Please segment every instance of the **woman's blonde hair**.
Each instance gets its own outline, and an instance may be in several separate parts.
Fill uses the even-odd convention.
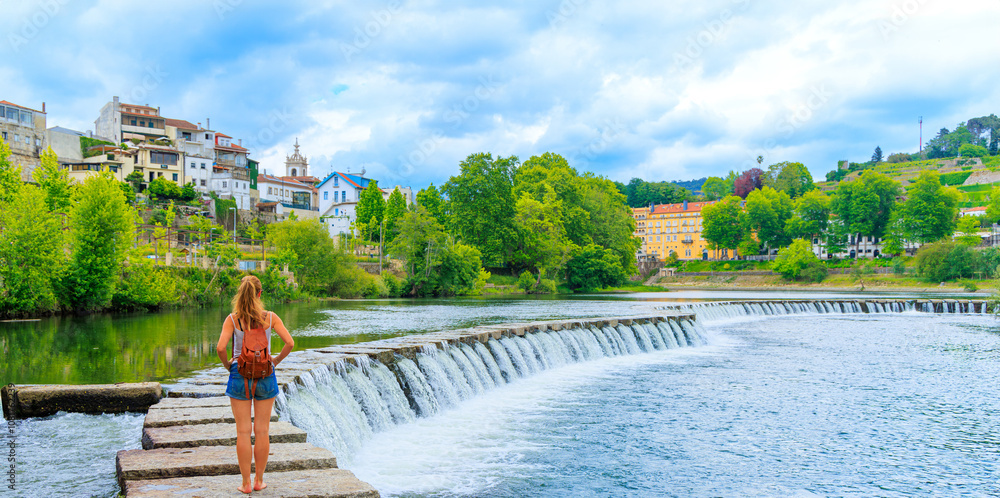
[[[242,278],[236,294],[232,300],[232,313],[234,319],[244,321],[247,328],[254,328],[254,325],[262,326],[266,321],[266,314],[259,296],[262,287],[261,283],[257,277],[252,275],[247,275]]]

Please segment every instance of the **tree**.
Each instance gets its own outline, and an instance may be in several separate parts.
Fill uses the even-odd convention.
[[[877,146],[874,151],[871,161],[872,163],[877,164],[881,163],[883,159],[883,154],[881,149],[880,146]]]
[[[179,199],[182,195],[182,190],[176,183],[164,177],[159,177],[149,182],[148,190],[149,193],[159,198],[168,199]]]
[[[890,221],[897,197],[902,190],[899,183],[873,170],[865,170],[858,179],[851,181],[843,181],[839,183],[831,203],[831,209],[851,233],[882,238]],[[856,240],[860,243],[860,238]]]
[[[348,297],[360,294],[360,284],[364,271],[350,263],[342,248],[337,247],[332,240],[326,227],[314,218],[313,219],[289,220],[269,225],[268,236],[278,250],[289,261],[300,287],[310,293],[322,295]]]
[[[794,215],[786,224],[786,230],[790,237],[811,239],[826,231],[828,225],[830,213],[830,200],[828,196],[817,190],[813,190],[798,198],[795,202]]]
[[[446,210],[446,204],[439,191],[432,183],[430,186],[419,191],[416,195],[416,204],[425,207],[431,215],[433,215],[442,226],[448,226],[448,222]]]
[[[186,201],[190,201],[196,199],[198,196],[198,194],[194,187],[194,182],[189,182],[184,185],[181,189],[180,195],[180,199]]]
[[[134,239],[134,223],[137,215],[128,204],[115,178],[106,172],[86,179],[76,191],[69,218],[70,234],[70,261],[69,270],[61,284],[64,302],[79,311],[88,311],[103,308],[109,304],[117,282],[118,272]]]
[[[991,155],[988,149],[982,146],[965,143],[960,146],[958,150],[960,156],[965,157],[980,158]]]
[[[811,243],[803,239],[796,239],[789,245],[779,250],[777,257],[771,264],[772,269],[787,280],[798,280],[804,271],[811,267],[821,267],[825,270],[825,267],[819,260],[817,256],[813,253]],[[815,277],[816,271],[813,271],[811,276]],[[823,275],[825,277],[825,272],[820,271]]]
[[[399,220],[399,232],[389,248],[391,255],[404,261],[410,271],[405,285],[409,290],[407,294],[415,296],[446,296],[473,292],[489,275],[482,268],[479,251],[470,246],[456,242],[446,234],[443,228],[432,214],[422,205],[418,205],[415,209],[408,212]]]
[[[714,201],[719,200],[727,196],[732,194],[732,184],[727,183],[724,179],[717,177],[708,177],[702,186],[702,192],[707,201]]]
[[[479,249],[485,264],[492,266],[502,266],[509,262],[517,234],[514,224],[515,200],[513,194],[513,181],[519,162],[516,156],[494,158],[490,153],[477,153],[469,156],[460,163],[460,175],[451,177],[444,187],[444,193],[449,197],[450,229],[461,241]]]
[[[682,202],[693,198],[691,192],[671,182],[647,182],[637,178],[633,178],[625,188],[625,192],[627,204],[632,208],[647,206],[651,204],[665,204]]]
[[[702,236],[709,244],[712,249],[728,249],[733,250],[738,248],[746,233],[746,218],[741,205],[741,199],[736,196],[728,196],[716,203],[704,206],[702,210],[703,224]]]
[[[356,208],[356,219],[364,222],[367,228],[361,233],[363,240],[378,240],[380,225],[383,219],[386,207],[386,203],[381,190],[378,186],[377,181],[371,180],[361,193]]]
[[[998,143],[1000,143],[1000,137],[995,132],[991,139],[990,144],[988,150],[990,156],[996,156],[998,153]]]
[[[406,213],[407,209],[405,200],[400,190],[396,187],[391,194],[387,203],[385,213],[385,226],[384,230],[386,241],[391,241],[397,229],[398,220]]]
[[[789,196],[784,192],[766,186],[761,189],[752,191],[746,198],[746,218],[750,229],[756,232],[756,238],[769,249],[784,247],[792,241],[785,229],[788,221],[792,218],[793,204]]]
[[[958,243],[972,247],[978,246],[983,242],[979,235],[980,221],[977,216],[961,216],[957,225],[957,231],[962,234],[956,238]]]
[[[21,179],[21,167],[10,162],[11,150],[4,140],[0,137],[0,204],[11,202],[23,183]]]
[[[983,221],[984,225],[991,225],[1000,221],[1000,187],[993,187],[989,195],[989,202],[986,209],[985,218]]]
[[[9,207],[0,208],[0,286],[0,315],[8,315],[53,310],[57,307],[56,286],[65,269],[64,241],[61,218],[46,207],[46,196],[41,189],[31,185],[25,185],[16,191]]]
[[[939,172],[926,170],[920,173],[906,200],[900,207],[900,216],[906,228],[906,232],[911,239],[926,243],[935,241],[951,235],[954,231],[960,194],[955,188],[941,186]]]
[[[768,171],[762,179],[764,185],[786,193],[794,199],[815,188],[811,174],[808,170],[802,163],[785,161],[770,166]]]
[[[766,174],[759,168],[752,168],[743,172],[734,182],[734,194],[745,199],[751,191],[761,188],[763,185],[763,176]]]
[[[65,213],[70,205],[70,180],[68,170],[61,168],[58,162],[58,158],[50,146],[41,156],[41,164],[32,174],[35,181],[45,193],[45,202],[50,212]]]
[[[124,180],[127,183],[131,184],[135,192],[140,191],[142,182],[144,184],[144,178],[142,173],[138,171],[134,171],[126,176]]]
[[[618,286],[624,283],[626,279],[626,274],[616,254],[612,251],[601,247],[595,244],[591,244],[584,247],[579,247],[574,250],[573,256],[567,264],[567,282],[573,291],[584,292],[609,287]]]
[[[543,202],[540,202],[526,192],[517,200],[515,219],[518,235],[516,249],[513,254],[512,264],[535,271],[539,284],[544,275],[554,275],[565,265],[571,254],[573,245],[567,238],[562,222],[562,202],[558,200],[554,191],[549,186]]]
[[[961,278],[970,278],[982,267],[981,256],[980,252],[975,250],[968,246],[947,241],[924,245],[916,254],[916,266],[918,275],[931,282],[941,282]]]

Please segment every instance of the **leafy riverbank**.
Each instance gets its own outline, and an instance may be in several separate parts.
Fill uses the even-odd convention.
[[[655,279],[652,285],[662,290],[701,289],[724,290],[824,290],[857,291],[952,292],[970,292],[989,293],[1000,286],[1000,280],[971,280],[946,282],[934,284],[908,275],[884,274],[867,275],[860,283],[853,275],[829,275],[823,282],[790,282],[777,275],[666,276]]]

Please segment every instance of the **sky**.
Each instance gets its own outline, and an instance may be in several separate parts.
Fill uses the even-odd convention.
[[[1000,0],[862,0],[781,2],[750,0],[619,1],[559,0],[461,2],[405,0],[362,2],[311,0],[218,0],[155,2],[116,0],[0,0],[0,99],[36,109],[46,102],[47,125],[92,131],[101,107],[117,95],[124,102],[157,106],[166,117],[204,124],[241,140],[267,171],[281,173],[296,138],[310,161],[310,174],[321,178],[332,171],[364,172],[383,186],[443,184],[470,154],[482,152],[525,159],[547,152],[561,154],[577,169],[626,183],[635,176],[650,181],[693,179],[748,169],[763,155],[764,166],[782,161],[802,161],[819,180],[841,160],[867,161],[877,145],[885,152],[916,152],[920,142],[918,119],[922,116],[924,143],[941,128],[1000,111],[1000,50],[995,49]]]

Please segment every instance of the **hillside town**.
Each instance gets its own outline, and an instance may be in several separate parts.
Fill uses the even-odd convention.
[[[166,180],[180,187],[190,185],[197,194],[201,212],[210,218],[215,217],[215,199],[235,202],[236,215],[215,221],[231,230],[264,214],[273,222],[293,217],[320,220],[333,238],[351,233],[355,221],[355,210],[362,191],[371,181],[363,168],[358,172],[331,171],[320,178],[312,174],[315,170],[301,150],[297,138],[284,164],[262,164],[253,158],[241,139],[212,128],[210,118],[197,122],[166,117],[159,107],[127,103],[115,96],[97,112],[93,130],[79,131],[47,123],[46,102],[39,109],[0,100],[0,133],[11,149],[12,162],[21,166],[22,181],[30,182],[44,152],[50,147],[57,157],[59,165],[76,184],[102,172],[108,172],[121,182],[134,184],[139,198],[143,197],[152,182]],[[416,201],[411,187],[399,185],[381,189],[385,200],[398,188],[408,206]]]

